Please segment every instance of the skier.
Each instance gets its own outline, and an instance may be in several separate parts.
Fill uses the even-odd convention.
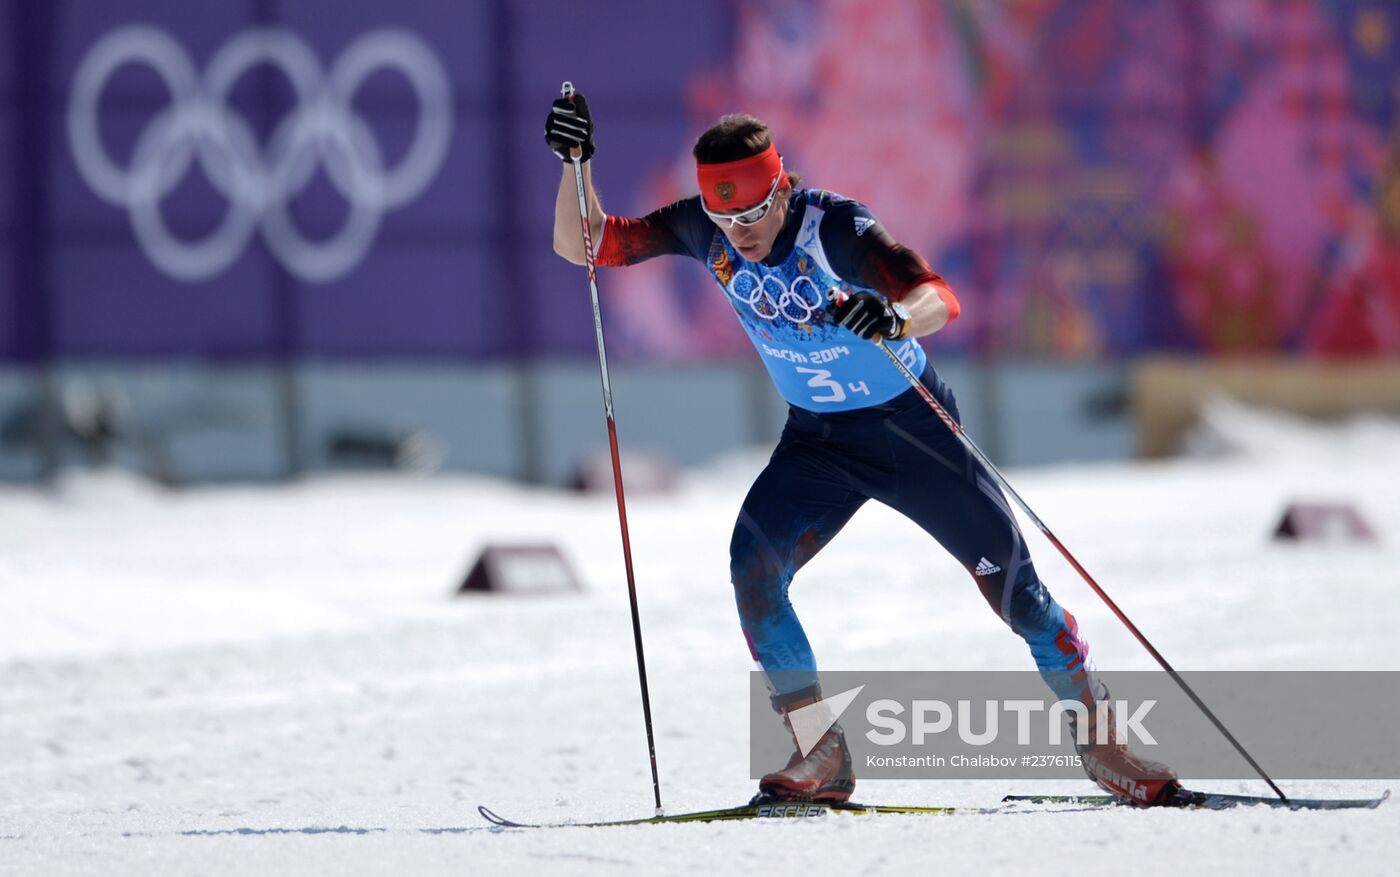
[[[748,114],[726,115],[699,137],[693,148],[700,192],[637,219],[605,215],[593,187],[589,162],[595,151],[594,124],[582,93],[554,101],[546,121],[546,142],[565,164],[556,203],[553,249],[572,264],[586,264],[570,150],[580,150],[597,266],[625,266],[665,254],[690,256],[708,267],[790,408],[777,448],[742,503],[730,546],[731,576],[739,617],[751,654],[765,674],[775,710],[784,715],[821,700],[813,651],[787,595],[793,577],[870,498],[885,503],[919,524],[966,568],[989,605],[1027,644],[1043,677],[1058,697],[1088,705],[1088,744],[1074,737],[1085,771],[1101,788],[1140,805],[1166,802],[1179,790],[1174,770],[1136,755],[1119,739],[1113,720],[1101,734],[1095,720],[1108,697],[1074,618],[1055,601],[1039,578],[1008,504],[991,477],[871,341],[882,337],[955,419],[959,412],[952,392],[930,364],[917,338],[937,332],[960,315],[960,302],[949,285],[917,253],[899,245],[861,203],[820,189],[799,188],[800,177],[787,169],[766,125]],[[843,801],[853,793],[855,778],[843,730],[836,724],[805,754],[798,747],[786,766],[761,778],[760,795],[778,799]]]

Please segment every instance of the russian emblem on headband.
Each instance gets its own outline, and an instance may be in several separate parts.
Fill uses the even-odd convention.
[[[724,181],[714,184],[714,190],[722,202],[728,203],[733,197],[735,190],[735,184],[731,181]]]

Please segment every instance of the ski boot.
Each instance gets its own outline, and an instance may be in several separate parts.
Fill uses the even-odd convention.
[[[843,802],[849,799],[855,787],[855,779],[850,752],[840,725],[833,723],[804,756],[793,729],[788,713],[816,702],[818,698],[809,698],[802,702],[787,704],[783,711],[783,720],[793,738],[795,750],[785,767],[762,777],[756,801],[767,800],[825,802]]]
[[[1106,733],[1100,738],[1098,720],[1101,714],[1096,703],[1089,711],[1087,743],[1081,743],[1076,730],[1076,716],[1070,715],[1070,727],[1076,750],[1086,773],[1099,787],[1128,802],[1143,806],[1170,804],[1183,794],[1176,771],[1164,764],[1146,759],[1132,751],[1119,737],[1113,706],[1105,705]]]

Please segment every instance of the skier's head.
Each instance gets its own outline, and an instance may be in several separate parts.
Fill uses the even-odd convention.
[[[784,171],[783,161],[773,144],[770,131],[762,121],[748,114],[731,114],[723,117],[699,137],[693,149],[703,205],[706,212],[746,259],[757,262],[767,256],[784,225],[787,200],[798,181],[798,175]]]

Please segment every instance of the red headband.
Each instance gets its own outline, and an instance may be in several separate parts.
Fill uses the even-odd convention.
[[[783,171],[782,160],[772,143],[762,152],[740,160],[711,164],[701,163],[697,165],[697,175],[704,204],[710,210],[716,212],[728,212],[757,205],[766,199],[775,181]]]

